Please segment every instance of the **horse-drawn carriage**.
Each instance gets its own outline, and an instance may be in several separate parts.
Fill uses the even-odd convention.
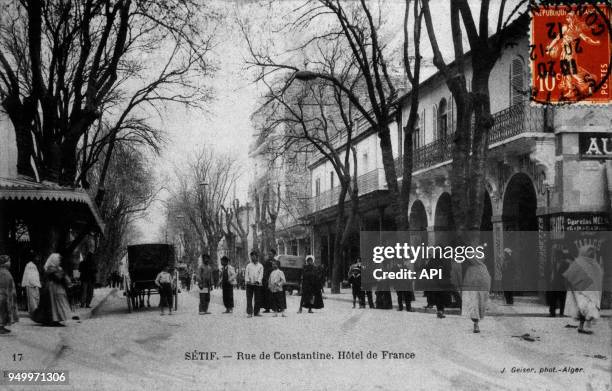
[[[175,267],[175,259],[174,246],[167,244],[143,244],[128,246],[127,257],[123,266],[123,274],[125,293],[129,312],[135,309],[144,307],[145,295],[147,296],[147,306],[150,307],[150,298],[151,294],[160,294],[155,281],[157,274],[161,271],[164,266],[168,266],[175,279],[173,291],[173,306],[175,310],[177,309],[178,277]]]

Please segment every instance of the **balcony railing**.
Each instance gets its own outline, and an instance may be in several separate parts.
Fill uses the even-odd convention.
[[[489,145],[499,142],[523,133],[532,132],[540,132],[544,131],[544,108],[531,105],[527,102],[511,106],[494,114],[494,124],[489,134]]]
[[[489,145],[503,141],[523,133],[544,131],[544,108],[531,106],[527,101],[507,108],[493,114],[494,124],[489,134]],[[413,171],[421,170],[452,159],[453,132],[445,137],[434,141],[416,149],[413,154]],[[363,195],[372,191],[384,188],[384,176],[381,175],[383,183],[379,183],[379,172],[382,168],[366,173],[358,178],[359,194]],[[338,200],[340,186],[322,193],[318,196],[312,198],[312,211],[317,211],[335,205]],[[402,157],[395,158],[395,166],[398,177],[402,176]]]
[[[311,211],[318,211],[332,206],[338,203],[340,192],[340,186],[337,186],[332,189],[325,191],[311,199]],[[379,178],[382,169],[375,169],[362,175],[357,178],[359,195],[363,195],[377,190],[381,190]],[[350,199],[347,192],[346,200]]]
[[[536,132],[542,132],[544,128],[544,109],[540,107],[534,107],[526,103],[521,103],[507,108],[493,114],[494,120],[494,124],[489,134],[489,145],[505,140],[523,133]],[[413,171],[423,169],[452,159],[452,147],[453,133],[444,138],[436,140],[416,149],[413,155]],[[403,166],[401,158],[395,159],[397,176],[401,176],[402,166]]]

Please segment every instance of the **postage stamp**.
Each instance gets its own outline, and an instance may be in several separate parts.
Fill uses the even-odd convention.
[[[589,104],[609,104],[612,90],[609,80],[611,56],[610,7],[608,3],[587,2],[579,5],[539,5],[531,7],[530,69],[531,73],[531,100],[541,104],[567,104],[579,102]]]

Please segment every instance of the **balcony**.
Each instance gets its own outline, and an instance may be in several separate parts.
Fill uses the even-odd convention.
[[[494,123],[493,127],[490,131],[488,140],[489,146],[496,143],[509,139],[522,133],[543,132],[545,123],[544,118],[544,108],[531,105],[527,102],[511,106],[494,114]]]
[[[360,196],[374,191],[382,189],[381,182],[379,179],[382,173],[382,169],[376,169],[359,176],[357,180],[359,193]],[[340,186],[337,186],[332,189],[323,192],[311,199],[311,212],[315,212],[336,205],[338,201],[340,193]],[[346,200],[350,199],[348,194],[347,194]]]
[[[507,108],[493,114],[494,119],[494,123],[493,127],[490,131],[488,138],[489,148],[493,147],[502,142],[523,133],[543,132],[545,123],[544,118],[544,108],[531,106],[529,103],[522,103]],[[452,145],[453,133],[444,138],[436,140],[416,149],[413,155],[413,171],[421,170],[452,159]],[[397,175],[401,177],[402,165],[401,158],[396,158],[395,161]]]
[[[545,124],[544,108],[531,106],[528,101],[507,108],[493,114],[494,124],[488,136],[489,147],[493,148],[507,140],[525,133],[543,132]],[[413,156],[413,172],[431,167],[452,160],[453,132],[446,137],[439,139],[415,149]],[[386,189],[382,167],[358,177],[359,194],[363,195],[376,190]],[[311,198],[311,211],[318,211],[336,205],[341,187],[336,187]],[[395,166],[398,177],[402,176],[402,162],[401,157],[395,159]]]

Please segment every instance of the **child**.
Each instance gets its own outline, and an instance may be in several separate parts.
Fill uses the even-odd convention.
[[[268,283],[268,287],[272,294],[274,308],[276,312],[275,317],[277,317],[280,311],[282,317],[286,317],[285,313],[286,305],[286,300],[284,291],[283,286],[286,282],[285,276],[282,270],[279,269],[279,262],[275,260],[272,264],[273,266],[273,270],[270,275]]]
[[[156,277],[155,283],[159,288],[160,299],[161,315],[164,315],[164,307],[167,306],[169,310],[169,314],[172,315],[172,302],[173,282],[173,278],[169,271],[168,266],[164,266],[161,272]]]

